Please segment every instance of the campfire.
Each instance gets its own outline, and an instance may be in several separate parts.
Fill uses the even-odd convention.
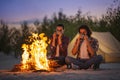
[[[22,45],[23,52],[22,56],[22,60],[20,64],[15,65],[12,71],[22,71],[37,70],[43,70],[50,71],[51,69],[50,67],[58,64],[55,64],[55,61],[51,61],[47,59],[47,49],[48,45],[50,42],[50,40],[46,37],[44,33],[38,34],[33,33],[31,37],[30,35],[27,41],[27,43]]]

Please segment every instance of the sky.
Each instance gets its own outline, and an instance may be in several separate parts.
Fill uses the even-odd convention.
[[[25,20],[29,20],[36,19],[42,20],[44,16],[48,16],[48,18],[52,18],[53,13],[56,13],[60,11],[60,9],[62,9],[64,14],[65,13],[67,16],[74,16],[77,12],[79,9],[83,12],[81,13],[84,14],[89,13],[89,15],[94,16],[98,18],[100,18],[102,14],[105,14],[107,8],[110,7],[110,6],[113,2],[113,0],[0,0],[0,19],[4,20],[6,22],[17,22]]]

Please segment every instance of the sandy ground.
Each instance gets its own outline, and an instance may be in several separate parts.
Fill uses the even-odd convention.
[[[7,56],[3,54],[0,54],[0,80],[120,80],[120,63],[103,63],[100,65],[100,69],[98,70],[94,70],[90,69],[86,70],[79,70],[67,69],[64,67],[65,68],[61,71],[51,72],[39,72],[41,71],[35,72],[31,71],[25,72],[12,72],[10,71],[13,67],[15,64],[19,64],[20,63],[20,59],[17,59],[12,56]]]

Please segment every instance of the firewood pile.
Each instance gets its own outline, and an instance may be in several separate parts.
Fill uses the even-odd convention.
[[[57,63],[58,62],[54,60],[50,60],[49,63],[49,70],[45,70],[41,69],[40,70],[36,70],[34,65],[30,63],[27,63],[29,64],[25,66],[22,64],[18,64],[14,65],[13,69],[10,71],[15,72],[20,72],[18,71],[23,72],[27,71],[40,72],[45,72],[54,71],[58,71],[60,67],[63,67]],[[26,67],[28,68],[26,69],[24,69],[23,66]],[[29,65],[29,66],[28,67],[28,65]]]

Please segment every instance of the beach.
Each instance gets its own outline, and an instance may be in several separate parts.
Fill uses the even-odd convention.
[[[8,55],[10,56],[3,55],[5,54],[0,54],[0,80],[120,80],[120,63],[103,63],[100,65],[100,69],[96,70],[91,69],[85,70],[81,70],[75,69],[77,70],[71,69],[66,69],[66,68],[65,66],[62,70],[54,71],[26,71],[22,72],[18,71],[19,72],[13,72],[11,71],[14,66],[14,65],[19,64],[21,59],[19,58],[14,58],[14,56]]]

